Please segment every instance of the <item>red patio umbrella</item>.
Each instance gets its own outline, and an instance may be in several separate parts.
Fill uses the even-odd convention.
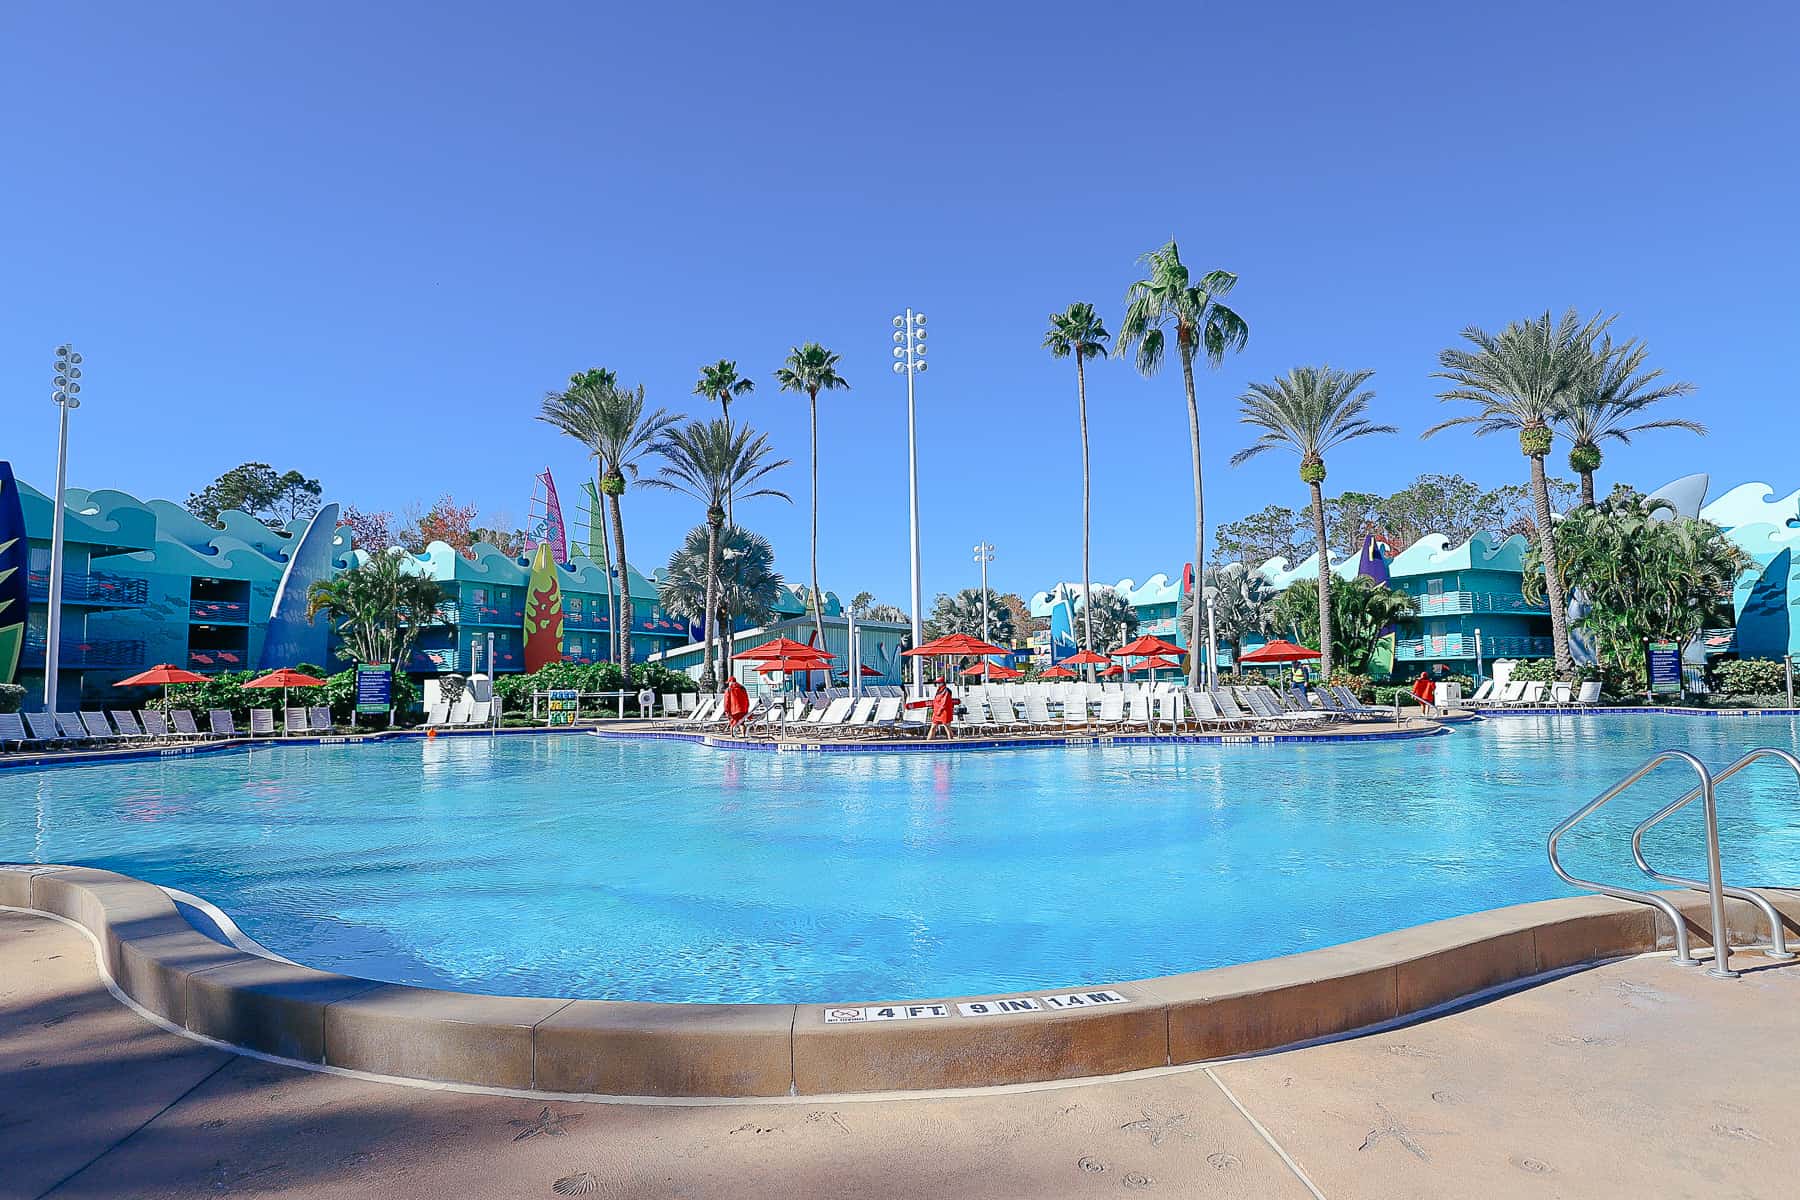
[[[983,661],[966,669],[962,673],[967,676],[985,676],[991,679],[1012,679],[1020,677],[1024,672],[1003,665],[994,663],[985,659]]]
[[[317,686],[324,684],[325,680],[288,668],[282,668],[240,685],[246,688],[272,689],[278,687],[282,689],[282,699],[283,719],[281,729],[281,736],[286,736],[287,730],[286,723],[287,695],[289,688]]]
[[[112,685],[116,687],[161,685],[164,690],[164,710],[169,709],[168,686],[175,683],[205,683],[206,677],[170,664],[161,664]]]
[[[1040,678],[1073,678],[1078,677],[1078,673],[1061,664],[1056,664],[1038,673]]]
[[[1179,664],[1161,656],[1153,656],[1131,665],[1128,670],[1135,672],[1145,670],[1153,671],[1160,669],[1179,669]]]
[[[1060,661],[1062,665],[1106,665],[1110,663],[1110,658],[1085,649],[1070,657]]]
[[[1158,637],[1146,635],[1131,641],[1112,652],[1114,657],[1140,657],[1160,655],[1180,655],[1184,653],[1182,648]]]
[[[1098,674],[1104,677],[1120,676],[1126,673],[1126,668],[1121,664],[1114,664]]]
[[[1310,649],[1282,639],[1277,639],[1242,655],[1238,661],[1246,664],[1267,663],[1274,664],[1316,659],[1322,657],[1320,651]]]
[[[946,657],[1001,655],[1009,653],[1006,649],[966,634],[956,633],[928,641],[903,653],[907,656]]]
[[[781,637],[764,644],[734,655],[734,659],[752,661],[810,656],[828,659],[836,657],[822,648],[807,645],[786,637]]]

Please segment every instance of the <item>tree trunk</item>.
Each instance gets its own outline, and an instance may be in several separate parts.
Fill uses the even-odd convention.
[[[726,523],[731,526],[735,525],[733,492],[728,481],[725,496]],[[729,410],[729,392],[722,392],[719,397],[722,407],[723,415],[728,431],[730,427]]]
[[[826,649],[822,615],[822,594],[820,590],[818,568],[818,471],[816,390],[810,390],[809,397],[811,440],[811,479],[812,501],[811,526],[811,602],[814,614],[816,645],[821,650]]]
[[[1088,424],[1085,397],[1085,375],[1082,355],[1078,344],[1074,355],[1078,376],[1078,401],[1080,425],[1082,464],[1082,607],[1084,622],[1085,649],[1091,652],[1094,646],[1091,606],[1090,565],[1090,520],[1091,490]],[[1094,664],[1087,664],[1085,672],[1090,683],[1094,677]]]
[[[633,602],[629,589],[629,570],[627,565],[625,537],[621,505],[622,497],[613,497],[611,509],[615,554],[618,563],[620,600],[617,619],[613,622],[618,642],[618,659],[624,680],[628,684],[632,656],[631,633],[634,620]]]
[[[604,479],[604,466],[597,471],[597,477],[593,492],[593,499],[600,511],[591,518],[599,520],[600,532],[598,539],[593,538],[590,525],[590,554],[594,540],[598,542],[605,584],[609,638],[609,661],[617,661],[617,646],[616,639],[618,624],[611,579],[610,557],[607,547],[606,531],[609,523],[609,512],[608,497],[603,489]]]
[[[1200,653],[1204,638],[1204,616],[1200,593],[1204,564],[1204,508],[1200,427],[1192,365],[1192,348],[1183,344],[1180,349],[1190,428],[1195,521],[1194,584],[1188,668],[1190,689],[1200,687],[1201,661]]]
[[[1330,586],[1331,572],[1321,483],[1311,483],[1312,496],[1311,504],[1319,566],[1318,578],[1320,637],[1320,683],[1330,682],[1333,666],[1332,638],[1333,634]]]
[[[1594,481],[1592,472],[1580,472],[1580,503],[1584,506],[1590,508],[1596,507]]]
[[[706,592],[703,658],[702,688],[712,692],[718,682],[713,667],[713,647],[716,621],[718,574],[718,542],[719,526],[709,519],[708,531],[707,587]]]
[[[1566,600],[1555,553],[1550,503],[1543,457],[1530,455],[1530,484],[1536,511],[1538,544],[1545,571],[1545,589],[1550,611],[1555,665],[1559,678],[1568,679],[1572,674],[1573,666],[1568,637]]]

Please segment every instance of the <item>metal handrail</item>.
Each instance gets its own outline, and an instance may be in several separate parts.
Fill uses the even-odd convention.
[[[1701,793],[1697,787],[1638,824],[1632,838],[1632,854],[1641,870],[1655,881],[1684,886],[1695,890],[1710,891],[1710,885],[1702,881],[1660,873],[1650,866],[1643,853],[1642,840],[1647,831],[1699,797]],[[1770,923],[1770,948],[1765,957],[1780,960],[1791,960],[1797,955],[1787,948],[1782,918],[1772,903],[1755,890],[1720,884],[1722,894],[1747,901],[1759,908]],[[1746,767],[1763,758],[1775,758],[1786,763],[1800,779],[1800,758],[1780,748],[1762,747],[1751,751],[1715,775],[1712,781],[1714,788]]]
[[[1612,897],[1649,905],[1662,911],[1672,924],[1676,947],[1675,964],[1698,965],[1691,953],[1684,918],[1669,900],[1655,893],[1618,887],[1572,876],[1560,862],[1557,849],[1559,840],[1566,832],[1666,762],[1677,761],[1688,764],[1700,780],[1699,792],[1706,800],[1709,864],[1715,886],[1719,880],[1718,849],[1712,776],[1699,759],[1684,751],[1667,750],[1657,753],[1634,771],[1559,823],[1549,834],[1547,842],[1548,861],[1557,875],[1568,883]],[[1710,974],[1733,977],[1728,968],[1728,945],[1724,937],[1725,927],[1723,897],[1716,887],[1711,889],[1713,901],[1713,931],[1716,959]]]

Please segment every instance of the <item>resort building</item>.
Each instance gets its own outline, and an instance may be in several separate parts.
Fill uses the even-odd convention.
[[[833,655],[832,684],[844,685],[853,662],[860,667],[860,679],[867,685],[902,683],[905,661],[901,656],[911,629],[909,624],[860,618],[855,623],[856,648],[851,645],[851,627],[836,596],[827,591],[823,620],[826,650]],[[813,646],[817,637],[814,622],[799,591],[790,589],[777,607],[779,618],[763,626],[743,626],[732,633],[731,654],[735,656],[782,637]],[[652,657],[651,661],[699,679],[704,667],[704,645],[691,641]],[[751,691],[767,690],[771,677],[759,671],[759,662],[732,658],[727,672],[715,671],[721,680],[735,677]],[[826,682],[823,672],[814,672],[810,682],[821,686]],[[805,679],[806,675],[797,673],[795,679]]]

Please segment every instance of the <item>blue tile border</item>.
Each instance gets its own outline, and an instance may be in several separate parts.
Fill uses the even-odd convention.
[[[963,739],[927,742],[921,739],[872,742],[776,742],[721,737],[716,735],[684,731],[587,730],[588,735],[613,740],[665,740],[705,746],[713,749],[787,753],[932,753],[1051,748],[1086,748],[1127,745],[1268,745],[1277,744],[1406,740],[1450,734],[1451,729],[1442,725],[1418,729],[1340,733],[1142,734],[1105,734],[1015,739]]]
[[[423,740],[432,735],[424,728],[339,735],[301,735],[280,737],[242,738],[150,748],[60,752],[17,753],[0,755],[0,771],[31,767],[89,765],[156,759],[182,758],[205,754],[266,748],[363,744],[399,740]],[[443,738],[487,736],[549,735],[557,736],[589,732],[586,727],[553,728],[535,727],[517,727],[494,730],[483,728],[439,729],[436,736]]]
[[[1647,714],[1722,718],[1772,716],[1800,716],[1800,708],[1709,708],[1685,706],[1555,706],[1495,707],[1473,706],[1472,710],[1485,717],[1520,715],[1598,715]]]

